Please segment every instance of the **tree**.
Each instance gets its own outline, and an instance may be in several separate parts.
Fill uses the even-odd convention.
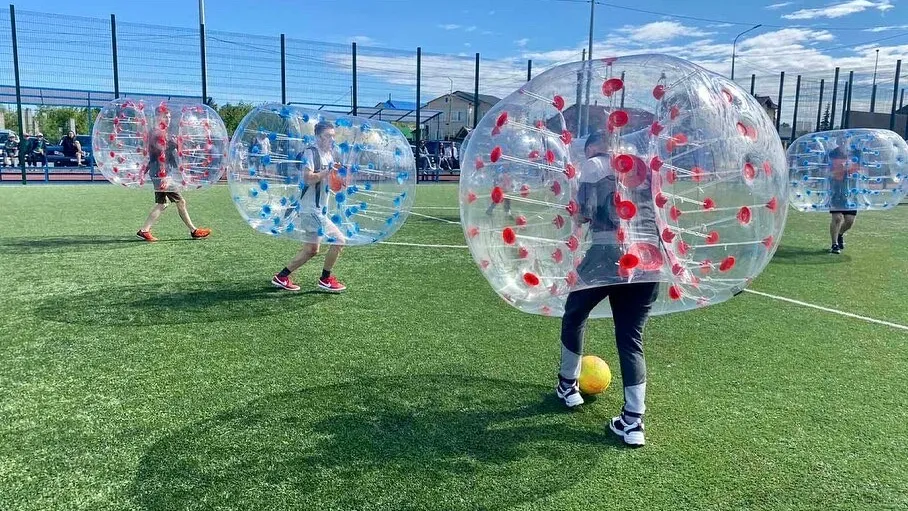
[[[232,136],[242,119],[254,108],[252,104],[240,102],[235,105],[228,103],[216,110],[223,120],[227,129],[229,136]]]
[[[820,126],[820,131],[825,131],[830,129],[830,105],[831,104],[827,103]]]
[[[89,109],[85,108],[40,106],[36,114],[37,123],[49,144],[57,144],[70,129],[70,120],[74,121],[76,134],[90,134],[93,123],[99,112],[96,108]]]

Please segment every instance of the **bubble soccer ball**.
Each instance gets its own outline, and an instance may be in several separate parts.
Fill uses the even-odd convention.
[[[176,192],[207,187],[217,182],[226,171],[227,130],[220,116],[207,105],[180,101],[148,103],[142,100],[120,98],[110,102],[101,109],[93,127],[92,138],[93,153],[99,170],[110,182],[132,188],[151,186],[157,191]]]
[[[607,363],[599,357],[588,355],[581,358],[581,371],[578,380],[578,384],[582,393],[589,395],[593,395],[598,394],[604,391],[609,387],[611,380],[611,372]]]
[[[476,263],[497,293],[512,306],[529,313],[562,316],[567,295],[572,291],[593,287],[641,282],[662,283],[651,314],[658,315],[719,303],[740,292],[769,262],[779,242],[787,215],[788,179],[783,148],[772,122],[754,98],[734,83],[684,60],[662,55],[642,55],[562,65],[546,71],[497,104],[479,123],[463,152],[460,187],[461,218],[467,242]],[[612,315],[606,300],[592,311],[591,318]]]
[[[787,151],[790,176],[789,201],[792,207],[800,211],[844,211],[885,210],[894,207],[908,194],[908,144],[897,134],[889,130],[875,129],[848,129],[814,133],[802,136],[792,143]]]
[[[414,200],[416,181],[415,159],[408,141],[398,129],[389,123],[357,117],[276,104],[256,108],[243,119],[232,139],[230,149],[231,169],[228,175],[228,185],[235,205],[244,219],[258,232],[309,242],[350,245],[361,245],[375,243],[390,237],[406,220]]]

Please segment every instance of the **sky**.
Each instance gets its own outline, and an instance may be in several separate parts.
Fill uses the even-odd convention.
[[[534,74],[554,64],[579,60],[588,38],[590,9],[589,0],[463,0],[456,2],[433,0],[264,0],[240,2],[206,0],[206,29],[215,36],[209,73],[223,73],[222,83],[231,82],[220,94],[229,99],[259,85],[272,96],[281,88],[270,70],[279,65],[278,35],[282,33],[291,41],[287,49],[291,78],[312,82],[311,87],[297,90],[294,95],[322,94],[317,100],[348,103],[349,42],[358,42],[361,90],[370,100],[386,93],[412,96],[415,47],[423,48],[423,93],[431,96],[453,89],[472,90],[474,52],[481,52],[483,92],[504,95],[525,80],[527,59],[533,59]],[[761,77],[775,75],[775,90],[780,70],[792,77],[804,73],[806,82],[829,76],[835,66],[858,71],[857,83],[866,87],[879,49],[880,77],[892,83],[896,59],[908,55],[908,0],[740,0],[720,2],[713,0],[596,0],[594,18],[594,57],[642,53],[665,53],[688,59],[722,74],[730,74],[733,41],[738,34],[757,24],[764,25],[741,36],[737,41],[736,78],[760,75],[759,89],[773,90],[773,81]],[[199,42],[191,37],[198,24],[198,4],[189,0],[159,0],[154,2],[99,0],[77,2],[58,0],[16,1],[17,10],[101,18],[96,27],[109,26],[109,15],[115,12],[119,24],[153,24],[187,28],[180,37],[168,37],[164,60],[192,59]],[[57,30],[65,41],[73,20],[63,20]],[[41,83],[71,74],[63,71],[34,79]],[[153,38],[148,34],[134,41],[145,52]],[[56,51],[51,41],[46,48],[35,46],[35,57]],[[258,80],[254,71],[259,66],[269,79]],[[102,55],[110,45],[102,41],[96,45]],[[194,87],[195,78],[185,77],[186,87]],[[308,45],[301,41],[315,41],[332,45]],[[99,67],[108,57],[99,56]]]

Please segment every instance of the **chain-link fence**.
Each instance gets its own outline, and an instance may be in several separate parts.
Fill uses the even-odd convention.
[[[16,10],[12,5],[8,11],[0,9],[0,128],[11,127],[22,137],[40,128],[38,117],[43,108],[60,107],[83,109],[82,117],[90,118],[93,109],[118,96],[139,96],[147,98],[194,97],[216,106],[281,102],[370,116],[411,126],[404,131],[416,140],[459,141],[494,104],[544,68],[534,70],[531,61],[512,59],[482,59],[480,54],[446,55],[415,49],[411,51],[301,40],[278,34],[267,36],[164,26],[118,21],[114,15],[101,19]],[[844,127],[873,127],[891,129],[905,136],[908,129],[908,108],[904,104],[904,80],[900,63],[896,67],[825,70],[797,75],[770,73],[736,77],[739,84],[757,96],[774,120],[784,143],[811,131]],[[759,69],[742,57],[738,68]],[[567,60],[581,60],[584,51]]]

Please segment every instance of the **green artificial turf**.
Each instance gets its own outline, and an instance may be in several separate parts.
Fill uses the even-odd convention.
[[[299,245],[257,234],[241,220],[224,188],[186,194],[194,221],[215,231],[209,240],[190,241],[175,212],[168,210],[154,232],[162,241],[151,245],[133,237],[152,204],[151,195],[107,186],[0,186],[0,509],[257,509],[786,510],[907,509],[908,501],[908,332],[747,293],[719,306],[652,319],[647,328],[649,383],[646,448],[624,449],[603,427],[621,406],[620,380],[577,412],[564,412],[552,396],[559,351],[559,320],[525,315],[495,296],[465,249],[388,245],[347,249],[335,270],[350,290],[336,297],[310,292],[320,269],[320,258],[294,275],[305,291],[294,295],[271,288],[269,278],[291,258]],[[826,255],[828,215],[791,212],[779,252],[751,289],[908,326],[908,207],[881,213],[861,213],[842,256]],[[463,246],[460,225],[412,215],[391,242]],[[419,186],[416,212],[457,222],[456,206],[456,186]],[[617,366],[610,320],[591,321],[586,349]]]

